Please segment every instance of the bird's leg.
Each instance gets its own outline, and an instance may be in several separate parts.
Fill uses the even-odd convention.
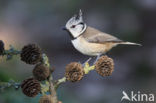
[[[96,59],[93,64],[94,65],[98,60],[101,56],[101,54],[97,55]]]
[[[87,61],[86,61],[81,65],[84,67],[86,63],[87,63],[93,58],[89,57],[91,58],[87,59]]]

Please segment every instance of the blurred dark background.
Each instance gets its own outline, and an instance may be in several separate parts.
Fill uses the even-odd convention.
[[[156,6],[156,0],[93,0],[95,1],[87,0],[0,0],[0,39],[4,41],[7,49],[11,43],[13,45],[17,48],[20,49],[25,45],[29,43],[37,43],[50,58],[51,65],[57,68],[53,74],[55,79],[60,78],[64,76],[65,69],[65,65],[73,61],[78,61],[83,62],[88,59],[88,56],[85,56],[75,50],[70,41],[70,38],[67,32],[61,30],[61,27],[64,26],[68,19],[79,11],[79,9],[82,9],[84,16],[85,21],[88,25],[96,28],[100,30],[118,37],[121,39],[133,42],[141,43],[143,45],[142,47],[121,45],[114,48],[107,54],[114,59],[115,65],[115,70],[110,77],[102,77],[93,71],[84,77],[83,80],[77,83],[72,83],[68,82],[64,84],[59,88],[58,93],[59,99],[65,103],[119,103],[121,99],[123,90],[129,93],[131,91],[139,91],[142,93],[156,93],[156,81],[155,83],[156,75]],[[20,81],[32,75],[33,66],[26,65],[25,63],[21,62],[19,57],[14,57],[14,59],[6,62],[4,58],[0,58],[0,81],[8,81],[13,78],[16,81]],[[23,95],[21,91],[16,91],[13,89],[8,89],[0,92],[0,103],[37,103],[39,96],[35,98],[29,98]]]

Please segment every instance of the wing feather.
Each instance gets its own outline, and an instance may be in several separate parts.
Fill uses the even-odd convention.
[[[102,32],[98,30],[91,27],[87,27],[87,28],[83,35],[86,40],[91,43],[99,43],[114,42],[121,42],[123,41],[113,36]]]

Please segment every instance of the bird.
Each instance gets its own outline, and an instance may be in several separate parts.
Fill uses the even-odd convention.
[[[74,47],[80,52],[85,55],[91,56],[95,56],[97,57],[95,62],[99,59],[101,55],[105,54],[109,51],[114,47],[120,44],[133,45],[137,45],[141,46],[141,44],[130,42],[125,41],[121,40],[116,37],[109,34],[103,32],[95,28],[89,26],[85,23],[83,19],[83,15],[81,9],[80,9],[78,14],[75,15],[70,18],[67,22],[63,30],[66,30],[69,34],[71,38],[71,41]]]

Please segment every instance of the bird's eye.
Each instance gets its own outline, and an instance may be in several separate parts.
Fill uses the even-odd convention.
[[[72,25],[71,28],[75,28],[76,26],[77,25]]]
[[[81,22],[79,24],[83,25],[85,23]]]

